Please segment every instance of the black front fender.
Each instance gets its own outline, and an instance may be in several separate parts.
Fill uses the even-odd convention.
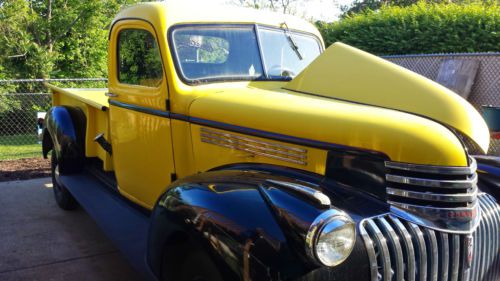
[[[153,272],[160,277],[166,254],[169,261],[181,262],[183,257],[195,244],[209,254],[218,266],[226,280],[293,280],[319,271],[322,277],[335,276],[337,280],[349,280],[354,277],[361,280],[368,275],[368,262],[361,239],[357,239],[354,253],[340,266],[333,268],[326,268],[321,266],[307,254],[305,240],[307,232],[312,223],[319,215],[332,207],[319,204],[301,194],[271,183],[279,181],[305,185],[304,178],[314,182],[312,174],[292,175],[292,171],[287,171],[281,174],[263,170],[227,170],[213,171],[189,177],[174,183],[160,199],[152,213],[148,244],[148,261]],[[192,245],[189,247],[174,247],[181,244]],[[317,175],[316,183],[320,183],[323,179]],[[360,201],[350,195],[349,200]],[[343,200],[339,197],[335,204]],[[174,269],[181,265],[175,264]]]
[[[266,200],[261,182],[265,180],[262,174],[238,171],[216,171],[194,176],[175,183],[175,187],[170,188],[160,199],[152,214],[148,252],[148,260],[155,274],[160,275],[164,254],[169,252],[168,246],[179,242],[179,240],[186,239],[192,243],[196,243],[210,254],[227,280],[263,280],[277,280],[283,275],[296,276],[305,270],[303,260],[289,245],[289,237],[284,233],[283,228],[273,209]],[[312,207],[310,216],[315,217],[320,211]]]
[[[478,185],[479,189],[495,197],[496,200],[500,201],[500,157],[490,156],[475,156],[478,164]]]

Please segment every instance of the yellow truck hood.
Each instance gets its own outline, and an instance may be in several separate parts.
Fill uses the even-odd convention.
[[[426,117],[457,130],[471,139],[485,152],[487,152],[490,139],[487,125],[478,112],[465,100],[457,94],[435,82],[383,59],[342,43],[336,43],[331,46],[296,77],[283,87],[286,89],[298,92],[391,109]]]
[[[238,82],[230,85],[207,85],[197,89],[205,93],[192,102],[188,112],[190,116],[272,133],[283,135],[383,153],[393,161],[421,164],[447,166],[467,166],[467,156],[458,138],[446,127],[427,118],[396,110],[307,94],[281,89],[285,83],[259,82],[242,83]]]

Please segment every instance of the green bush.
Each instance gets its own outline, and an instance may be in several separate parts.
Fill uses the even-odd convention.
[[[500,52],[500,7],[495,4],[488,5],[479,3],[466,5],[452,4],[432,4],[421,2],[407,7],[388,6],[376,11],[370,11],[352,16],[333,23],[317,23],[327,46],[335,42],[340,41],[378,55],[434,53],[481,52]]]

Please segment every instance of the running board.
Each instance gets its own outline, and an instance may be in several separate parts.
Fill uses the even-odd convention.
[[[149,225],[149,217],[145,214],[132,206],[128,203],[118,194],[110,190],[96,178],[88,173],[71,175],[61,175],[59,180],[70,192],[90,216],[96,221],[99,226],[125,256],[136,270],[149,280],[157,280],[151,271],[146,261],[146,254]]]

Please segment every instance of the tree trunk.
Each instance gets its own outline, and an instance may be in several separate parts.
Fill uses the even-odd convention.
[[[52,0],[47,0],[47,23],[48,27],[46,32],[47,36],[47,42],[49,54],[53,52],[53,42],[51,28],[52,10]]]

